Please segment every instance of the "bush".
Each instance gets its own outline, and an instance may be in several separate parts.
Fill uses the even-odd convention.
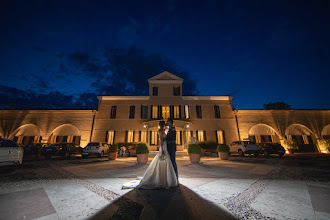
[[[209,141],[204,141],[206,142],[200,142],[198,143],[201,148],[205,150],[213,150],[215,151],[217,149],[218,143]]]
[[[224,144],[220,144],[219,146],[218,144],[217,151],[220,152],[229,152],[230,148],[228,145]]]
[[[191,154],[201,154],[201,146],[200,148],[199,144],[189,144],[188,147],[188,153]]]
[[[293,140],[285,139],[287,140],[283,140],[285,141],[283,142],[287,149],[298,149],[298,147],[297,143]]]
[[[109,148],[109,152],[112,153],[118,152],[119,147],[118,144],[112,144],[114,145],[110,145]]]
[[[326,151],[326,150],[330,151],[330,139],[326,140],[325,139],[321,139],[320,141],[319,139],[318,147],[319,147],[321,151]]]
[[[140,144],[137,144],[136,150],[136,154],[148,154],[149,152],[147,145],[143,143],[138,143]]]

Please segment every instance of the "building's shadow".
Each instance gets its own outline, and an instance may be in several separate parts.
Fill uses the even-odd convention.
[[[226,209],[216,205],[213,203],[204,199],[188,188],[180,184],[179,187],[173,188],[167,190],[163,189],[157,190],[149,190],[135,189],[122,196],[97,213],[90,217],[91,220],[102,219],[168,219],[172,220],[177,219],[183,220],[184,219],[237,219],[230,213]]]

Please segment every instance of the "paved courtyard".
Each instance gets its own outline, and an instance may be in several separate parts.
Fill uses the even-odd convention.
[[[228,161],[222,161],[215,157],[203,157],[200,164],[190,164],[188,156],[181,156],[177,158],[180,186],[176,188],[165,190],[144,190],[130,189],[122,190],[121,185],[126,182],[141,177],[148,166],[136,164],[136,158],[119,158],[115,161],[110,161],[105,158],[92,158],[84,159],[77,157],[66,160],[59,158],[48,160],[41,159],[37,160],[31,159],[21,166],[0,166],[0,219],[330,219],[330,160],[329,155],[298,155],[292,156],[264,158],[231,156]]]

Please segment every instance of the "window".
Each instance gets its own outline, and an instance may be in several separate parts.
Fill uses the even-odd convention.
[[[126,131],[126,139],[125,137],[126,141],[125,142],[129,143],[134,142],[134,131]]]
[[[308,144],[307,145],[309,144],[309,140],[307,135],[302,135],[304,144]]]
[[[196,109],[197,118],[202,118],[202,109],[200,105],[198,105],[197,104]]]
[[[158,143],[158,132],[156,131],[150,131],[150,145],[157,145]]]
[[[152,106],[152,117],[153,119],[157,119],[158,117],[158,106]]]
[[[114,144],[115,132],[116,131],[111,130],[107,132],[107,135],[106,142],[111,145]]]
[[[184,105],[184,109],[185,119],[189,119],[190,118],[189,109],[189,105]]]
[[[147,119],[148,115],[148,106],[141,105],[141,118],[146,119]]]
[[[158,96],[158,87],[153,87],[153,96]]]
[[[206,136],[205,138],[206,134],[205,136],[205,131],[201,130],[197,130],[199,131],[196,131],[197,135],[197,140],[198,142],[202,142],[206,140]]]
[[[147,143],[147,131],[140,131],[139,134],[140,132],[139,137],[139,142],[146,143]]]
[[[130,106],[129,118],[131,119],[135,118],[135,106]]]
[[[180,106],[174,106],[173,109],[173,118],[177,119],[180,118]]]
[[[74,136],[73,139],[73,143],[76,145],[80,145],[80,143],[81,137],[79,136]]]
[[[116,119],[116,112],[117,106],[111,106],[111,111],[110,118],[114,119],[115,117]]]
[[[178,145],[182,145],[182,131],[176,131],[176,144]]]
[[[220,107],[218,105],[214,105],[214,108],[215,118],[220,118]]]
[[[220,144],[224,144],[225,143],[224,140],[224,132],[222,131],[216,131],[217,143]]]
[[[170,106],[162,106],[162,117],[163,119],[167,119],[170,118]]]
[[[173,87],[173,95],[176,96],[180,96],[181,92],[180,91],[180,86],[176,87]]]

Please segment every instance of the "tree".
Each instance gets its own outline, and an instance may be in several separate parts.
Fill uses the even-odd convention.
[[[264,109],[269,110],[273,110],[271,109],[278,110],[287,110],[291,109],[291,106],[283,102],[271,102],[267,104],[264,104]]]

